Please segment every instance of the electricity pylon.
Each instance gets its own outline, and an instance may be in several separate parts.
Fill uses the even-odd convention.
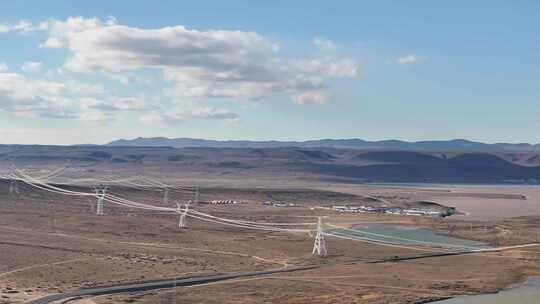
[[[166,185],[164,188],[163,205],[168,205],[169,201],[169,189]]]
[[[321,256],[325,256],[328,254],[327,253],[322,225],[322,217],[318,217],[317,232],[315,238],[314,245],[312,253],[314,255]]]
[[[179,228],[185,228],[187,224],[186,217],[189,210],[189,208],[191,201],[188,201],[188,202],[185,206],[184,210],[180,213],[179,222]],[[180,212],[181,208],[179,203],[177,203],[178,208],[178,212]]]
[[[10,183],[9,194],[12,196],[17,195],[17,197],[18,197],[20,193],[18,187],[17,181],[14,179],[12,179]]]
[[[95,190],[97,199],[96,212],[97,215],[104,215],[103,206],[103,201],[106,195],[107,187],[105,187],[101,189],[96,188]]]

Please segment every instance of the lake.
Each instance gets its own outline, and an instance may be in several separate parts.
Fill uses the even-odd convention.
[[[405,245],[446,247],[461,250],[488,248],[486,244],[479,242],[442,235],[437,234],[428,228],[401,225],[387,224],[359,224],[353,226],[353,229],[331,229],[326,232],[361,239],[368,239],[376,241]]]
[[[525,283],[513,288],[502,291],[496,294],[489,294],[473,296],[466,296],[435,302],[438,304],[536,304],[540,303],[540,277],[530,277]]]

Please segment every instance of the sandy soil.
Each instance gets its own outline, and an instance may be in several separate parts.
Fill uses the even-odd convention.
[[[173,296],[177,303],[407,303],[444,298],[456,295],[495,291],[523,279],[527,275],[540,273],[540,249],[515,250],[504,252],[375,264],[365,263],[370,260],[417,254],[415,250],[327,238],[329,256],[323,259],[311,256],[312,237],[305,233],[284,233],[251,231],[238,228],[231,228],[190,220],[187,229],[178,230],[176,216],[130,211],[105,205],[106,216],[97,216],[92,211],[93,202],[52,195],[44,196],[42,192],[25,189],[24,194],[16,201],[5,195],[7,189],[0,189],[0,263],[0,303],[20,303],[41,295],[93,286],[196,273],[209,273],[276,268],[292,265],[318,264],[325,266],[317,270],[250,280],[242,280],[189,288],[177,288],[173,293],[168,290],[92,298],[95,303],[170,303]],[[307,221],[304,216],[329,215],[324,221],[345,226],[356,223],[385,222],[431,227],[439,231],[502,244],[515,243],[516,238],[493,237],[508,234],[515,236],[521,230],[540,231],[540,222],[536,217],[484,223],[459,219],[439,219],[367,214],[343,214],[306,208],[278,208],[262,206],[257,190],[245,204],[231,206],[196,205],[198,210],[230,218],[257,220]],[[280,191],[278,195],[315,204],[327,202],[335,197],[322,192]],[[160,202],[160,193],[113,191],[142,200]],[[242,197],[246,193],[215,189],[201,194],[204,199],[221,196]],[[382,198],[405,196],[404,192],[375,189]],[[520,234],[520,242],[530,241],[534,235]],[[439,191],[419,190],[420,195]]]
[[[540,215],[540,186],[487,186],[453,187],[452,186],[444,188],[449,190],[453,193],[470,193],[479,194],[483,193],[498,194],[506,194],[523,195],[526,199],[500,198],[495,197],[491,198],[473,198],[464,196],[460,197],[436,197],[438,202],[447,205],[451,205],[467,213],[467,219],[476,220],[486,220],[499,219],[522,216]]]

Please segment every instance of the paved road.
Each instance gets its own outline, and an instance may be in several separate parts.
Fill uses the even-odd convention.
[[[30,302],[32,304],[48,304],[57,301],[80,297],[106,295],[130,292],[144,291],[167,288],[173,288],[177,286],[190,286],[247,277],[254,277],[277,273],[283,273],[320,268],[322,266],[302,266],[298,267],[290,267],[271,270],[260,271],[242,272],[214,275],[208,275],[188,276],[173,278],[147,281],[136,283],[102,287],[81,290],[47,296]],[[376,263],[395,262],[407,260],[446,256],[470,254],[486,252],[492,252],[536,246],[540,245],[537,243],[529,244],[494,248],[462,251],[454,252],[438,252],[430,254],[409,256],[395,257],[384,259],[367,261],[363,259],[358,259],[350,262],[361,262]]]
[[[427,254],[422,255],[404,256],[398,256],[386,259],[376,260],[367,263],[381,263],[402,261],[419,259],[436,257],[453,256],[460,255],[473,254],[493,252],[497,252],[509,250],[540,246],[540,243],[532,243],[528,244],[509,246],[499,247],[479,249],[471,250],[467,250],[451,252],[438,252]]]
[[[47,296],[30,302],[32,304],[46,304],[71,298],[90,296],[108,295],[120,293],[142,291],[167,288],[172,288],[176,286],[189,286],[215,282],[239,278],[261,276],[276,273],[282,273],[313,269],[319,266],[306,266],[304,267],[295,267],[283,268],[272,270],[234,273],[215,275],[211,275],[189,276],[141,282],[137,283],[87,289],[83,289],[76,291]]]

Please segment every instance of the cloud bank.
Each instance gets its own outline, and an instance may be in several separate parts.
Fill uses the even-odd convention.
[[[218,99],[253,101],[265,100],[277,95],[287,96],[294,102],[301,104],[323,104],[329,101],[331,94],[330,82],[334,79],[355,78],[358,74],[358,65],[353,59],[336,56],[324,55],[297,57],[289,56],[279,43],[258,33],[245,31],[209,30],[190,29],[180,25],[151,29],[147,29],[123,25],[112,17],[107,19],[76,17],[70,17],[64,20],[50,19],[37,25],[22,21],[16,24],[0,24],[0,32],[16,32],[27,33],[39,31],[44,32],[46,37],[39,47],[43,49],[64,49],[68,55],[61,69],[76,78],[80,75],[99,75],[128,84],[133,83],[133,74],[147,70],[156,70],[162,77],[163,95],[149,101],[137,102],[136,111],[144,108],[147,112],[142,119],[146,121],[174,122],[189,119],[237,119],[237,115],[229,110],[203,105],[207,100]],[[134,106],[121,102],[101,84],[87,84],[74,80],[70,83],[29,79],[19,74],[7,72],[7,67],[0,66],[0,96],[4,101],[0,109],[43,116],[88,119],[106,119],[117,111],[134,110]],[[316,37],[314,44],[322,50],[336,50],[336,45],[332,41]],[[22,67],[23,71],[37,73],[44,67],[40,62],[28,62]]]

